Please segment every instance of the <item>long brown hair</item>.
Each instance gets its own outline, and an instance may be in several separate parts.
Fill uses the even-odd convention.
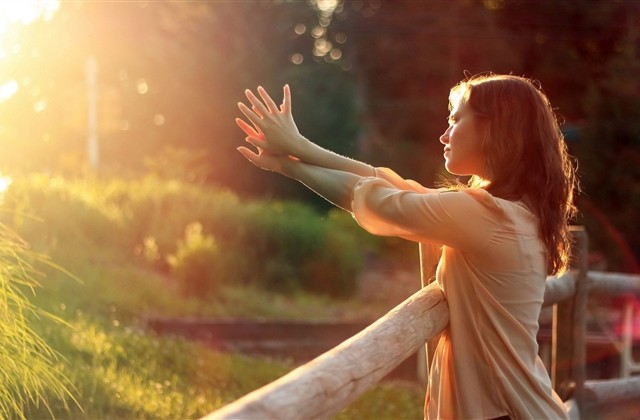
[[[573,196],[576,186],[575,169],[569,157],[566,145],[554,112],[547,97],[535,83],[526,78],[509,75],[481,75],[464,80],[450,90],[450,107],[459,101],[464,101],[477,115],[488,120],[488,130],[482,145],[486,160],[487,180],[474,175],[469,182],[470,187],[483,188],[494,196],[514,201],[523,201],[538,219],[540,237],[546,246],[548,274],[557,274],[567,269],[571,245],[568,224],[576,209],[573,202]]]

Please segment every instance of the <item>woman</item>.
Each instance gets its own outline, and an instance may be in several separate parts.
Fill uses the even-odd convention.
[[[507,75],[486,75],[465,80],[452,88],[449,98],[449,126],[440,138],[444,148],[445,167],[452,175],[471,176],[469,185],[438,189],[426,188],[385,168],[376,168],[325,150],[306,139],[298,131],[292,117],[289,87],[284,86],[284,101],[279,109],[263,88],[257,88],[262,101],[249,91],[245,92],[253,108],[238,104],[249,122],[238,119],[238,124],[258,153],[242,146],[238,150],[257,166],[298,180],[330,201],[352,213],[359,224],[373,234],[395,236],[418,242],[442,246],[436,278],[448,302],[451,322],[440,338],[434,357],[425,404],[425,418],[563,418],[567,416],[562,403],[551,387],[549,377],[537,353],[538,318],[543,299],[546,276],[561,273],[567,266],[569,249],[568,222],[575,209],[573,205],[574,172],[554,114],[546,96],[528,79]]]

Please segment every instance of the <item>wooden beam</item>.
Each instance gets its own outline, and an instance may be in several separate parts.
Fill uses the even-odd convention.
[[[572,297],[575,292],[575,275],[570,271],[568,271],[559,277],[548,277],[546,283],[545,287],[543,307],[551,306]]]
[[[279,379],[208,415],[205,419],[251,419],[328,418],[336,414],[377,382],[409,356],[424,346],[425,341],[442,331],[448,323],[449,317],[448,307],[442,292],[435,283],[420,290],[363,331],[315,359]]]
[[[589,290],[601,294],[605,294],[613,296],[618,296],[627,294],[640,295],[640,275],[636,275],[620,273],[614,273],[594,271],[589,271],[587,275],[589,282]]]
[[[640,411],[640,376],[621,379],[593,380],[586,381],[584,385],[585,399],[584,407],[579,410],[585,418],[637,418]]]
[[[419,247],[420,263],[421,287],[425,287],[432,283],[436,282],[436,271],[442,252],[442,247],[434,244],[420,243]],[[441,335],[437,334],[427,340],[424,350],[419,353],[418,373],[417,377],[421,384],[425,386],[428,384],[429,373],[432,365],[432,361]]]
[[[591,380],[585,382],[585,389],[593,399],[591,399],[593,404],[607,404],[628,401],[636,401],[640,403],[640,376],[619,379]]]
[[[582,403],[582,388],[585,378],[586,344],[586,303],[588,295],[587,283],[587,235],[585,229],[576,226],[571,228],[573,243],[571,261],[571,268],[575,273],[575,291],[571,299],[562,300],[554,306],[554,312],[552,344],[552,367],[551,372],[553,387],[563,400],[568,399],[572,394],[580,408]]]
[[[574,263],[577,270],[576,284],[574,297],[573,316],[573,327],[572,338],[574,342],[571,371],[572,379],[574,383],[574,392],[573,396],[579,408],[584,406],[584,384],[586,380],[586,329],[587,319],[588,281],[587,277],[588,267],[588,236],[584,227],[573,227],[572,234],[574,238],[574,245],[573,249],[575,261]]]

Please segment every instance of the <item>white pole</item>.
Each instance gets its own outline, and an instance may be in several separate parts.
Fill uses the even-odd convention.
[[[97,170],[99,159],[99,154],[97,128],[97,93],[96,84],[97,66],[95,58],[92,56],[88,56],[86,64],[87,92],[88,107],[87,109],[88,121],[88,142],[87,147],[88,157],[88,161],[90,169]]]

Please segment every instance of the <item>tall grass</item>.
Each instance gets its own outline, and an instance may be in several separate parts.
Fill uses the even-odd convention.
[[[25,243],[11,231],[0,224],[0,367],[0,418],[25,418],[25,409],[28,405],[43,406],[48,409],[48,403],[51,395],[58,401],[67,401],[71,395],[69,390],[70,384],[67,379],[59,370],[58,356],[46,342],[31,328],[34,321],[46,319],[51,322],[60,322],[47,313],[34,306],[26,294],[33,291],[37,284],[35,280],[36,273],[32,264],[33,259],[43,261],[42,257],[29,252]]]

